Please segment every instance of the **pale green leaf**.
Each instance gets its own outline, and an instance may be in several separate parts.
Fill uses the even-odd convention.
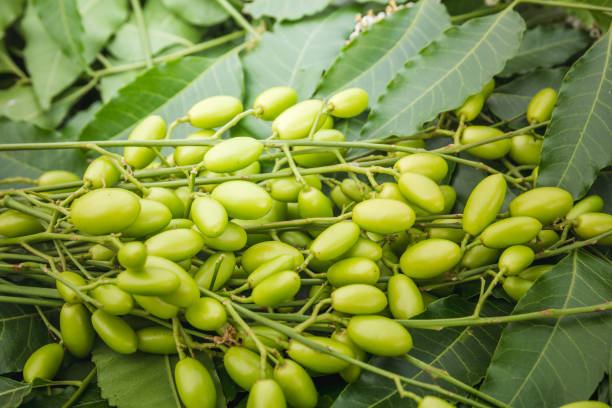
[[[255,18],[260,18],[263,16],[273,17],[279,20],[297,20],[303,17],[315,14],[325,9],[333,0],[294,0],[290,1],[284,0],[255,0],[244,7],[243,11],[249,14]]]
[[[595,44],[574,64],[565,77],[561,86],[557,103],[544,139],[539,175],[537,181],[537,186],[556,186],[568,190],[576,200],[580,198],[588,189],[595,179],[599,170],[612,163],[612,128],[610,120],[612,116],[612,36],[609,32]]]
[[[102,107],[102,103],[100,101],[96,101],[87,108],[79,111],[69,120],[61,130],[63,137],[67,140],[74,140],[78,139],[78,136],[82,130],[87,124],[93,120],[97,111]]]
[[[388,83],[407,61],[416,55],[425,46],[440,36],[444,30],[450,27],[450,19],[443,6],[436,0],[421,0],[410,8],[404,8],[373,25],[367,30],[360,34],[345,47],[332,65],[326,72],[317,90],[317,95],[327,97],[340,89],[352,87],[361,87],[367,91],[370,99],[370,105],[374,105],[379,96],[384,92]]]
[[[168,47],[175,45],[186,47],[191,46],[199,40],[203,33],[202,29],[195,27],[178,17],[165,7],[161,0],[149,0],[144,7],[143,14],[149,37],[152,55],[156,55]],[[143,49],[135,17],[133,16],[118,30],[113,40],[108,46],[108,50],[117,58],[127,61],[139,61],[144,59]]]
[[[109,102],[118,92],[122,88],[133,81],[137,76],[143,73],[146,69],[134,69],[110,75],[106,75],[100,79],[100,83],[98,87],[100,91],[102,101],[105,103]],[[113,59],[111,61],[120,63],[123,61]]]
[[[589,43],[589,38],[587,34],[580,30],[557,27],[548,27],[538,26],[537,28],[527,31],[524,36],[519,50],[516,56],[508,61],[504,69],[498,76],[505,77],[510,76],[515,74],[528,72],[540,67],[544,67],[549,68],[564,63],[573,55],[587,47]]]
[[[353,26],[353,21],[356,9],[345,7],[314,18],[291,23],[276,23],[273,32],[266,32],[255,49],[249,52],[242,58],[245,69],[246,105],[250,107],[259,93],[273,86],[292,86],[298,93],[300,100],[308,98],[313,94],[321,75],[334,59],[345,42]],[[262,139],[271,135],[270,126],[259,120],[248,118],[240,123],[252,133]]]
[[[229,16],[225,10],[218,4],[216,0],[162,0],[166,7],[178,16],[194,25],[203,26],[211,26],[222,22],[228,18]]]
[[[566,403],[589,399],[606,370],[612,341],[612,315],[608,312],[569,316],[558,319],[545,319],[511,323],[504,329],[481,390],[486,393],[516,408],[526,407],[556,408]],[[607,302],[612,298],[612,264],[586,252],[575,252],[566,257],[550,271],[538,279],[514,309],[513,314],[521,314],[553,308],[561,309],[585,306]]]
[[[470,20],[461,26],[448,29],[440,40],[434,42],[421,51],[419,55],[408,62],[389,84],[386,91],[374,106],[369,119],[362,131],[365,138],[382,138],[394,135],[410,135],[416,132],[424,122],[431,120],[440,112],[459,107],[468,96],[479,91],[493,75],[501,71],[506,60],[512,57],[518,49],[525,25],[520,15],[508,8],[497,14]]]
[[[98,369],[98,384],[102,391],[102,396],[108,400],[110,404],[122,408],[163,408],[182,407],[176,389],[173,374],[175,365],[178,360],[178,356],[158,355],[139,353],[128,355],[123,355],[113,351],[99,341],[92,353],[92,358]],[[219,380],[212,361],[206,353],[200,352],[197,357],[209,371],[217,389],[217,407],[225,407],[225,401]]]
[[[81,18],[77,5],[77,0],[33,0],[32,5],[36,10],[39,18],[46,31],[51,37],[60,47],[64,53],[75,62],[86,66],[87,64],[83,55],[84,48],[82,38],[84,34]]]
[[[30,122],[44,128],[50,129],[54,128],[61,122],[68,112],[70,108],[70,104],[64,104],[52,106],[50,110],[44,111],[39,104],[33,89],[31,86],[15,86],[5,90],[0,90],[0,116],[16,121]]]
[[[35,11],[32,7],[27,7],[25,16],[21,23],[26,43],[24,54],[25,63],[32,80],[33,87],[42,109],[48,109],[54,96],[60,93],[76,80],[82,71],[82,66],[65,55],[55,41],[49,37]]]
[[[50,341],[47,329],[37,312],[33,307],[4,303],[0,309],[0,374],[21,371],[29,355],[37,349]],[[15,155],[4,152],[0,156],[0,166],[2,177],[11,177],[15,172],[5,173],[5,166],[9,163],[5,160],[7,156]],[[3,138],[10,135],[7,131],[8,129],[0,123],[0,128]],[[28,177],[33,173],[22,172],[18,175]],[[16,156],[15,161],[20,159]]]
[[[23,75],[22,71],[14,62],[8,52],[3,41],[0,40],[0,73],[10,73],[18,75]]]
[[[5,29],[11,25],[22,13],[25,2],[24,0],[2,0],[0,3],[0,39],[4,38],[4,33]]]
[[[81,15],[84,29],[83,43],[86,61],[91,62],[102,49],[109,39],[122,24],[126,19],[128,15],[128,9],[127,0],[77,0],[78,4],[78,8]]]
[[[0,408],[15,408],[21,405],[23,398],[31,392],[32,385],[27,383],[18,382],[6,377],[0,377]]]
[[[236,53],[232,51],[216,59],[210,59],[198,57],[186,57],[179,60],[158,65],[142,74],[134,81],[120,90],[118,95],[98,111],[94,120],[85,127],[80,136],[83,140],[103,140],[126,137],[131,128],[140,120],[148,115],[155,114],[161,115],[168,123],[186,114],[190,107],[206,97],[223,94],[241,97],[243,80],[240,61]],[[189,124],[182,124],[173,132],[173,137],[183,137],[194,129]]]

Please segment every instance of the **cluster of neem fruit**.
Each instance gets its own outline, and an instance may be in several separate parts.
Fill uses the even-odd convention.
[[[470,195],[462,215],[450,215],[457,195],[451,186],[439,185],[448,173],[447,161],[437,153],[425,151],[423,139],[401,141],[396,145],[413,148],[415,153],[392,151],[387,154],[396,160],[392,167],[366,166],[367,181],[353,173],[362,167],[347,165],[342,147],[280,146],[285,156],[277,159],[271,177],[256,183],[248,180],[261,172],[260,161],[268,142],[244,136],[221,140],[222,132],[247,113],[272,122],[273,140],[310,140],[316,142],[345,142],[345,136],[333,127],[333,118],[351,118],[367,109],[368,94],[358,87],[343,91],[326,100],[312,99],[297,103],[297,93],[286,86],[263,91],[248,112],[234,96],[215,96],[199,102],[169,128],[184,121],[201,129],[186,138],[200,143],[178,147],[166,158],[155,147],[125,146],[122,157],[108,152],[91,162],[82,178],[62,170],[44,173],[37,182],[47,193],[20,192],[0,217],[1,244],[18,253],[24,245],[44,255],[52,251],[54,239],[70,241],[68,264],[79,270],[51,273],[64,302],[59,319],[61,342],[45,345],[30,356],[23,369],[23,380],[52,379],[60,367],[65,350],[82,359],[91,353],[96,335],[117,353],[180,354],[174,373],[180,399],[186,407],[215,407],[216,391],[210,374],[198,360],[184,354],[197,346],[193,333],[225,335],[222,342],[211,345],[224,351],[224,367],[235,382],[250,393],[247,407],[315,407],[318,394],[310,374],[338,373],[348,382],[356,381],[362,369],[335,356],[342,355],[364,361],[368,354],[399,357],[412,349],[412,337],[399,321],[421,314],[435,297],[418,287],[445,281],[459,271],[491,266],[499,272],[492,273],[510,298],[518,301],[551,265],[533,265],[535,254],[569,242],[568,233],[586,241],[612,229],[612,215],[602,213],[603,200],[593,195],[575,203],[567,191],[551,187],[533,188],[512,199],[508,213],[499,214],[508,189],[505,175],[497,172],[480,181]],[[463,125],[477,117],[494,84],[490,83],[455,111],[459,124],[455,142],[470,146],[470,154],[488,160],[510,156],[517,164],[538,165],[542,138],[534,133],[505,138],[497,127]],[[323,354],[267,326],[244,327],[226,299],[270,311],[301,314],[313,308],[312,318],[292,328],[298,332],[311,332],[309,338],[336,354]],[[143,119],[130,134],[129,141],[163,140],[169,135],[164,120],[156,115]],[[549,120],[557,95],[547,88],[534,96],[526,115],[531,124]],[[136,311],[164,322],[135,331],[123,317]],[[189,185],[176,188],[154,186],[169,177],[154,170],[178,165],[172,177]],[[322,312],[337,327],[330,336],[315,330],[316,314]],[[430,395],[420,401],[420,408],[452,407],[450,403]],[[148,169],[152,184],[141,183],[132,170]],[[303,291],[302,278],[322,278],[322,283]],[[325,176],[327,165],[350,176],[340,179]],[[83,180],[82,187],[57,191],[62,184]],[[393,180],[378,184],[371,173],[391,175]],[[274,176],[287,167],[294,175]],[[612,246],[612,235],[597,242]],[[261,360],[262,347],[269,351],[269,359]],[[118,184],[122,176],[132,183]],[[431,222],[418,224],[418,216]],[[211,182],[229,176],[229,181]]]

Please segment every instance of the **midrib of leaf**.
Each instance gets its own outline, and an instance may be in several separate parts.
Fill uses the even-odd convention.
[[[45,95],[49,93],[49,89],[52,83],[52,80],[55,76],[57,68],[57,66],[59,62],[59,58],[61,54],[61,50],[58,48],[55,54],[53,59],[53,63],[51,65],[51,69],[49,70],[49,74],[48,79],[45,86]]]
[[[29,318],[31,317],[38,316],[38,313],[31,313],[29,314],[13,316],[5,318],[0,318],[0,323],[9,322],[7,321],[17,320],[25,318]],[[32,168],[39,171],[40,171],[40,169]],[[22,162],[17,162],[20,163]]]
[[[521,58],[527,55],[533,54],[545,49],[559,46],[563,45],[567,43],[572,43],[576,41],[575,37],[574,39],[567,39],[553,43],[549,43],[542,46],[530,49],[525,52],[517,54],[513,59],[517,58]]]
[[[87,4],[83,9],[81,13],[81,15],[85,15],[86,14],[102,0],[93,0]]]
[[[458,67],[462,65],[468,57],[475,53],[475,52],[489,36],[500,20],[508,11],[512,10],[512,7],[507,7],[504,11],[500,12],[497,16],[494,23],[490,26],[479,41],[457,62],[453,68],[447,71],[448,72],[435,82],[428,88],[424,89],[420,96],[414,99],[407,105],[390,118],[384,123],[379,125],[378,128],[383,128],[413,106],[417,102],[426,96],[428,96],[432,89],[436,88],[440,83],[448,77],[451,73],[456,71]]]
[[[547,350],[556,332],[560,325],[562,318],[555,320],[554,326],[544,346],[540,351],[540,354],[521,384],[516,391],[512,399],[509,403],[510,406],[518,396],[533,374],[536,367],[538,367],[542,358]],[[562,308],[565,309],[567,306],[571,297],[575,283],[577,267],[577,252],[575,251],[571,254],[572,258],[572,277],[570,283],[569,289]]]
[[[169,357],[169,355],[165,355],[164,358],[164,364],[166,365],[167,371],[166,369],[167,377],[168,381],[172,390],[173,397],[177,407],[181,408],[181,404],[176,390],[171,367]]]
[[[608,35],[608,44],[606,56],[606,60],[603,68],[601,72],[601,76],[598,88],[596,93],[596,97],[593,99],[593,103],[588,114],[587,119],[580,133],[577,143],[575,143],[570,159],[565,163],[567,163],[563,172],[557,183],[557,186],[560,186],[562,182],[565,178],[573,161],[579,147],[582,143],[583,137],[584,139],[586,129],[592,117],[599,99],[599,96],[603,87],[603,83],[605,80],[608,67],[610,59],[612,42],[612,35]]]
[[[71,48],[72,48],[74,55],[79,56],[80,60],[83,58],[76,45],[68,27],[68,23],[67,18],[65,6],[65,0],[60,0],[60,13],[62,21],[62,27],[69,42]]]
[[[15,392],[20,391],[24,389],[26,389],[30,387],[30,384],[24,384],[23,386],[14,388],[11,389],[3,392],[0,392],[0,396],[2,396],[15,393]]]
[[[305,53],[313,39],[324,26],[324,22],[330,17],[328,16],[319,23],[315,31],[314,29],[307,38],[307,40],[304,44],[301,50],[292,70],[291,76],[290,78],[289,85],[292,85],[294,78],[297,73],[298,69],[301,65],[301,63],[304,57]]]

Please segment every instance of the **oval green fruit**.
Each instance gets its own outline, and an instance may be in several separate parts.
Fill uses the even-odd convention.
[[[518,135],[511,138],[511,147],[509,153],[509,155],[516,163],[526,165],[538,165],[540,161],[541,150],[543,141],[540,139],[536,139],[533,135],[525,134],[523,135]]]
[[[307,187],[302,189],[298,195],[298,210],[300,217],[304,218],[321,217],[333,217],[333,207],[332,203],[328,197],[318,189],[311,187]]]
[[[129,237],[142,237],[150,235],[160,231],[169,223],[172,218],[172,214],[168,208],[163,204],[156,201],[145,199],[140,199],[140,205],[141,209],[139,214],[135,221],[128,227],[122,231],[122,236]]]
[[[50,343],[39,348],[30,355],[26,361],[23,371],[23,378],[26,383],[31,383],[37,378],[50,381],[58,372],[64,356],[64,351],[62,345],[55,343]]]
[[[44,229],[38,219],[32,216],[12,209],[9,209],[0,214],[0,235],[10,238],[34,234],[44,231]]]
[[[66,348],[71,354],[78,358],[83,358],[90,354],[94,344],[95,334],[91,322],[89,313],[85,306],[80,304],[64,304],[60,312],[60,331]]]
[[[539,187],[521,194],[511,201],[509,207],[511,216],[529,216],[537,219],[544,225],[550,224],[555,220],[559,218],[563,218],[571,209],[573,205],[573,199],[570,193],[560,188],[554,187]]]
[[[332,188],[330,192],[330,196],[334,204],[341,210],[348,208],[355,202],[343,192],[340,185],[337,185]]]
[[[483,245],[476,245],[465,252],[462,258],[461,266],[468,269],[472,269],[486,265],[494,264],[496,260],[497,261],[500,254],[500,250],[493,248],[489,248]]]
[[[527,119],[529,123],[540,123],[550,119],[557,99],[557,94],[552,88],[546,88],[539,91],[531,100],[527,108]]]
[[[347,285],[360,283],[363,284],[373,285],[377,283],[380,276],[380,270],[376,263],[370,259],[362,257],[348,257],[350,258],[343,259],[330,266],[327,272],[327,280],[335,287],[341,287]]]
[[[319,235],[315,239],[311,245],[310,250],[315,257],[320,260],[329,260],[337,258],[349,250],[358,240],[360,232],[359,226],[355,223],[350,221],[342,221],[328,227]]]
[[[195,165],[201,163],[206,153],[212,147],[210,146],[177,146],[173,156],[176,165],[181,166]],[[210,139],[215,135],[215,131],[206,129],[202,129],[189,135],[184,139],[189,140],[199,140]]]
[[[62,297],[65,302],[72,304],[79,303],[82,301],[80,297],[75,292],[62,282],[58,279],[56,282],[56,287],[59,293]],[[67,271],[65,272],[61,272],[59,275],[62,279],[71,283],[77,287],[84,286],[86,283],[85,279],[80,275],[74,272]]]
[[[199,289],[192,276],[185,271],[181,266],[176,265],[170,270],[176,275],[179,280],[179,285],[177,289],[167,294],[159,295],[161,300],[179,307],[184,308],[188,307],[194,303],[199,297]]]
[[[220,143],[212,147],[204,156],[204,166],[210,171],[220,173],[233,172],[247,167],[258,159],[263,149],[263,144],[259,141],[251,137],[240,136],[224,140]]]
[[[92,161],[84,172],[83,181],[90,183],[92,189],[105,188],[111,187],[118,182],[121,175],[120,171],[113,165],[113,160],[105,156],[101,156]]]
[[[367,198],[370,194],[370,189],[368,185],[360,181],[355,180],[347,177],[348,178],[343,179],[340,186],[344,194],[352,200],[358,202],[362,201]]]
[[[532,266],[522,271],[518,275],[518,277],[527,280],[531,281],[535,281],[547,272],[554,268],[555,265],[547,264],[539,265]]]
[[[533,284],[533,282],[529,280],[523,279],[517,276],[510,276],[505,279],[502,286],[507,295],[511,297],[514,301],[519,301],[531,287]]]
[[[247,243],[247,234],[244,229],[233,221],[227,223],[227,225],[223,232],[218,236],[213,238],[202,234],[202,236],[205,245],[210,248],[222,251],[237,251],[243,248]]]
[[[441,214],[449,214],[452,210],[455,204],[457,195],[455,190],[452,186],[448,185],[440,185],[439,188],[443,195],[444,199],[444,208]]]
[[[253,109],[257,110],[257,117],[267,121],[273,120],[290,107],[296,104],[298,100],[298,96],[296,92],[293,88],[286,86],[279,86],[270,88],[260,93],[256,98],[253,104]]]
[[[576,235],[581,238],[586,240],[610,231],[612,228],[612,215],[604,213],[592,212],[580,215],[573,222],[573,229]],[[612,236],[608,236],[596,242],[601,245],[612,245]]]
[[[282,140],[288,140],[299,139],[307,137],[315,123],[317,117],[323,108],[323,102],[318,99],[308,99],[288,108],[275,118],[272,124],[272,129],[278,136]],[[326,119],[327,115],[321,112],[318,122],[316,130],[320,129]]]
[[[206,331],[214,331],[219,329],[224,326],[227,321],[227,315],[225,309],[221,303],[215,299],[208,297],[202,297],[197,300],[188,307],[185,312],[185,318],[195,328]]]
[[[577,401],[579,402],[575,402],[561,406],[560,408],[610,408],[610,405],[597,401]]]
[[[375,262],[382,258],[382,250],[381,246],[377,243],[369,239],[360,237],[357,241],[347,252],[343,254],[346,257],[356,257],[367,258]]]
[[[364,111],[367,107],[369,99],[367,92],[361,88],[354,87],[356,88],[350,88],[339,92],[330,97],[327,103],[328,112],[335,117],[342,118],[350,118],[358,115]]]
[[[248,275],[247,282],[251,288],[254,288],[266,278],[284,270],[289,270],[293,269],[293,263],[294,261],[292,256],[285,254],[272,259],[262,264]]]
[[[511,143],[509,139],[502,139],[497,141],[480,145],[478,146],[467,149],[467,152],[477,157],[490,160],[498,159],[504,156],[510,151]],[[479,142],[483,142],[496,137],[502,136],[504,132],[498,129],[486,126],[469,126],[464,129],[461,138],[461,144],[465,145]]]
[[[292,339],[287,350],[289,357],[301,365],[313,371],[325,374],[337,373],[347,367],[349,363],[334,356],[317,351],[297,341]],[[334,352],[353,358],[354,354],[353,350],[348,346],[336,340],[330,338],[317,336],[309,336],[308,339]]]
[[[296,295],[300,288],[301,282],[299,275],[292,271],[282,271],[266,278],[262,281],[253,289],[252,294],[253,302],[259,306],[274,307],[284,302],[291,300]]]
[[[286,401],[282,389],[276,381],[272,379],[259,379],[254,384],[249,393],[247,404],[247,408],[286,408]]]
[[[507,184],[502,174],[496,174],[487,177],[478,183],[469,196],[463,213],[462,224],[463,230],[474,236],[480,234],[485,228],[489,224],[494,221],[504,202],[506,192]]]
[[[114,251],[100,244],[96,244],[89,249],[88,253],[92,260],[97,261],[110,261],[115,255]]]
[[[198,360],[188,357],[177,362],[174,370],[174,374],[176,386],[181,402],[188,408],[213,408],[217,406],[217,395],[215,385],[207,369]]]
[[[204,288],[216,291],[223,287],[227,281],[231,278],[233,272],[236,265],[236,256],[231,252],[219,252],[208,257],[204,263],[195,274],[194,279],[197,285]]]
[[[306,234],[300,231],[285,231],[278,234],[281,241],[286,243],[294,247],[303,249],[309,247],[312,241],[312,239]]]
[[[76,228],[84,233],[94,235],[102,235],[119,232],[130,226],[138,217],[141,210],[140,199],[137,195],[124,189],[114,188],[105,188],[91,191],[90,191],[74,201],[71,208],[71,216],[72,222]]]
[[[347,331],[352,341],[359,347],[372,354],[382,356],[396,356],[403,355],[412,349],[412,338],[408,331],[401,325],[393,320],[386,317],[374,315],[353,316],[347,327]]]
[[[241,101],[234,96],[224,95],[217,95],[202,100],[191,107],[187,114],[189,122],[192,126],[205,129],[209,129],[223,126],[243,111],[243,107]]]
[[[147,254],[147,248],[142,242],[138,241],[134,241],[123,244],[119,250],[117,256],[119,262],[123,267],[127,269],[131,269],[135,271],[139,270],[143,268],[146,262]]]
[[[412,279],[402,274],[396,274],[389,279],[387,286],[387,293],[390,312],[395,319],[408,319],[421,313],[425,310],[423,297],[419,289]]]
[[[500,270],[505,269],[505,274],[510,275],[516,275],[531,265],[534,260],[535,255],[532,249],[523,245],[515,245],[505,249],[502,253],[499,259],[498,266]]]
[[[224,367],[231,379],[244,390],[250,390],[255,382],[259,379],[260,371],[260,356],[256,353],[244,347],[235,346],[228,349],[223,356]],[[266,363],[266,372],[270,378],[272,375],[272,368]]]
[[[300,251],[293,247],[283,242],[277,241],[265,241],[251,246],[243,252],[241,259],[241,263],[246,272],[250,274],[261,265],[269,261],[282,255],[288,255],[292,257],[293,261],[293,267],[290,269],[295,269],[303,263],[304,257]]]
[[[284,202],[295,202],[298,200],[298,196],[303,187],[293,176],[280,178],[269,180],[270,195],[273,199]],[[307,184],[319,190],[321,189],[321,182],[317,175],[307,175],[303,177]]]
[[[285,397],[290,406],[297,408],[315,408],[318,400],[318,393],[312,379],[306,370],[301,366],[292,360],[288,359],[284,359],[283,363],[276,366],[274,370],[274,378],[280,386]]]
[[[455,406],[440,398],[433,396],[425,396],[419,403],[418,408],[455,408]]]
[[[548,229],[542,229],[536,236],[536,237],[529,241],[526,245],[530,247],[534,252],[538,252],[547,248],[556,243],[560,238],[559,234],[556,231]]]
[[[146,311],[152,315],[158,317],[162,319],[170,319],[176,316],[178,313],[179,308],[176,306],[166,302],[156,296],[152,296],[132,295],[137,304],[143,308]]]
[[[409,172],[405,172],[400,177],[398,181],[399,188],[403,196],[411,203],[413,203],[425,210],[432,213],[438,213],[443,211],[445,203],[443,195],[439,187],[434,181],[427,177],[417,173]]]
[[[516,216],[503,219],[492,224],[485,228],[480,237],[483,244],[490,248],[505,248],[513,245],[517,245],[527,243],[536,236],[542,228],[542,224],[535,218],[523,216]]]
[[[376,198],[360,202],[353,208],[352,217],[353,221],[361,228],[367,231],[379,233],[384,235],[399,232],[410,229],[414,223],[415,219],[415,214],[410,206],[400,201],[391,199]]]
[[[434,182],[439,183],[444,179],[448,171],[448,165],[446,161],[439,156],[429,153],[415,153],[403,157],[394,164],[393,168],[401,174],[408,172],[417,173],[432,179]]]
[[[464,120],[468,122],[474,120],[480,113],[484,105],[485,100],[485,96],[481,93],[477,93],[468,97],[460,107],[455,110],[455,115],[459,118]]]
[[[161,232],[151,237],[145,241],[148,254],[151,255],[168,259],[172,261],[179,261],[193,257],[203,248],[204,242],[201,235],[191,229],[176,229]]]
[[[435,238],[446,239],[457,243],[461,243],[464,238],[465,234],[464,230],[459,228],[443,228],[444,224],[453,224],[459,226],[458,220],[448,219],[441,219],[437,220],[433,220],[430,224],[440,224],[440,227],[429,227],[426,229],[429,238]]]
[[[63,170],[52,170],[46,172],[39,176],[37,180],[37,185],[40,187],[44,187],[67,183],[76,182],[80,181],[80,178],[75,174],[71,172]],[[47,193],[59,193],[73,191],[74,189],[67,188],[69,189],[52,190],[48,190]]]
[[[566,219],[573,220],[577,218],[581,215],[587,213],[597,212],[601,212],[604,207],[604,203],[601,197],[597,195],[591,195],[581,200],[575,204],[572,208],[566,215]]]
[[[190,219],[182,218],[175,218],[170,221],[170,223],[162,230],[164,231],[176,229],[191,229],[194,225],[194,224]]]
[[[150,354],[160,354],[165,355],[177,353],[176,345],[172,330],[159,326],[153,326],[141,329],[136,332],[138,343],[138,350]]]
[[[374,314],[382,311],[387,305],[387,299],[384,292],[374,286],[366,284],[351,284],[340,287],[331,293],[332,305],[334,309],[340,312],[352,314]]]
[[[156,187],[151,187],[145,199],[156,201],[160,203],[165,205],[170,211],[172,215],[172,218],[183,218],[185,211],[185,207],[182,201],[178,197],[174,191],[166,188]]]
[[[284,350],[283,344],[287,341],[287,336],[277,331],[266,326],[251,326],[251,328],[261,342],[266,346],[280,350]],[[251,337],[246,332],[241,332],[240,335],[243,346],[257,353],[258,349],[257,346]]]
[[[224,207],[216,200],[212,198],[199,196],[193,200],[190,212],[190,217],[193,221],[201,233],[209,237],[217,237],[223,233],[227,226],[228,220],[228,216]]]
[[[142,270],[135,271],[127,270],[120,273],[117,277],[117,286],[121,289],[129,293],[138,295],[151,296],[163,295],[168,294],[174,291],[179,287],[180,283],[176,269],[182,269],[177,264],[167,259],[155,256],[148,256],[145,264]]]
[[[98,309],[92,315],[91,319],[93,327],[98,335],[108,347],[121,354],[131,354],[137,351],[137,346],[138,342],[136,334],[132,328],[121,318],[107,313],[102,310]]]
[[[427,279],[435,277],[453,268],[461,260],[461,251],[458,245],[454,242],[442,239],[428,239],[419,242],[407,248],[400,258],[400,266],[402,271],[409,277],[417,279]]]
[[[256,219],[262,217],[268,213],[272,206],[272,199],[266,191],[256,184],[248,181],[240,180],[235,180],[222,183],[215,188],[212,193],[212,197],[222,204],[230,217],[242,219]]]
[[[330,165],[338,162],[338,157],[333,151],[329,151],[303,154],[299,154],[300,150],[312,149],[312,146],[295,146],[293,149],[294,153],[293,157],[296,163],[297,163],[301,166],[310,168],[313,167],[318,167]],[[327,129],[323,128],[314,133],[312,140],[314,141],[335,142],[342,142],[346,141],[345,135],[337,129]],[[329,148],[330,150],[334,148]]]
[[[166,134],[166,125],[164,119],[157,115],[150,115],[137,124],[128,137],[128,140],[160,140],[165,138]],[[132,146],[124,147],[123,155],[125,162],[134,169],[142,169],[149,165],[156,157],[155,153],[152,148]]]
[[[115,315],[124,315],[130,312],[133,307],[133,300],[130,294],[122,290],[113,284],[105,284],[107,285],[102,285],[95,288],[90,291],[91,296],[102,304],[102,308],[101,309],[110,314]]]

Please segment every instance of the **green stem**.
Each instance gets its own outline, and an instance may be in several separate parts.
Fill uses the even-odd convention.
[[[595,11],[600,11],[606,13],[612,13],[612,7],[599,6],[586,3],[569,2],[565,1],[547,0],[519,0],[520,3],[526,3],[547,6],[554,7],[558,7],[573,8],[590,10]]]
[[[249,22],[226,0],[216,0],[219,5],[225,9],[236,22],[239,25],[253,36],[254,40],[258,42],[261,38],[259,34]]]
[[[91,274],[88,272],[74,256],[63,243],[63,242],[59,240],[55,240],[53,241],[58,243],[58,244],[62,249],[68,256],[73,263],[81,272],[87,279],[91,280],[92,278]]]
[[[22,297],[0,296],[0,303],[24,304],[33,305],[53,307],[60,307],[65,303],[62,301],[46,300],[42,299]]]
[[[287,159],[289,166],[297,181],[304,187],[308,186],[308,185],[301,174],[300,173],[291,154],[290,148],[286,145],[282,145],[282,149]]]
[[[319,298],[325,289],[327,285],[327,284],[326,280],[316,291],[310,299],[298,310],[296,314],[299,315],[303,315]]]
[[[343,220],[350,218],[353,214],[350,212],[334,217],[316,217],[284,221],[280,221],[251,225],[246,225],[242,227],[248,232],[271,230],[291,229],[302,226],[314,224],[317,225],[330,225]]]
[[[181,360],[186,358],[186,356],[184,350],[185,346],[182,342],[180,336],[180,331],[181,325],[179,320],[178,317],[173,317],[172,320],[172,324],[173,336],[177,351],[178,355]]]
[[[42,297],[54,299],[61,299],[62,297],[56,289],[39,287],[31,286],[22,286],[10,284],[0,284],[0,293]]]
[[[133,11],[135,16],[139,34],[140,38],[141,46],[143,50],[147,68],[151,68],[153,65],[151,46],[149,35],[143,15],[142,10],[140,3],[140,0],[130,0]]]
[[[81,382],[77,389],[66,402],[61,408],[68,408],[74,404],[86,389],[96,375],[97,371],[97,367],[94,367],[89,373]]]
[[[47,328],[56,338],[60,340],[60,344],[63,343],[63,337],[60,331],[52,325],[44,314],[39,305],[34,306]]]
[[[6,184],[21,183],[25,183],[30,184],[37,185],[38,181],[36,179],[32,179],[24,177],[14,177],[10,178],[7,178],[0,180],[0,184],[2,185]]]
[[[479,298],[474,311],[473,316],[475,317],[479,317],[480,313],[485,301],[491,294],[493,290],[497,284],[503,276],[505,272],[505,268],[502,268],[497,272],[484,293]]]
[[[495,13],[504,9],[510,4],[508,3],[503,3],[503,2],[492,7],[482,8],[475,11],[451,17],[451,21],[454,25],[464,21],[474,18]]]

